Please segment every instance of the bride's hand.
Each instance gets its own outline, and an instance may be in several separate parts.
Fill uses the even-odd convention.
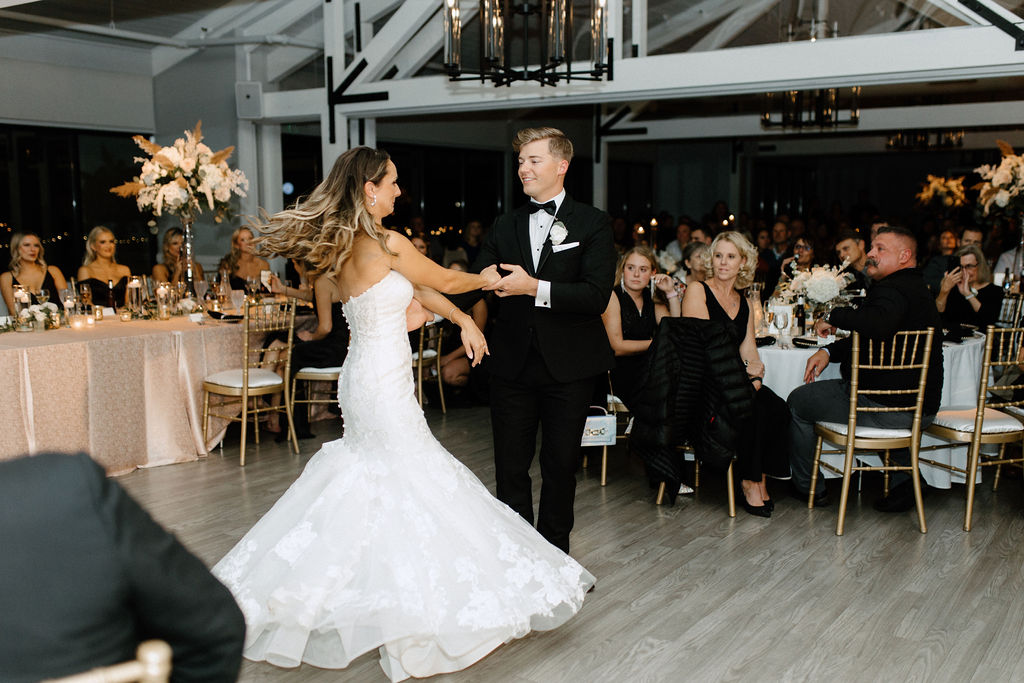
[[[483,334],[469,316],[465,316],[466,318],[465,324],[461,325],[461,338],[466,351],[466,355],[471,361],[473,367],[477,366],[482,360],[484,355],[489,355],[486,340]]]
[[[486,278],[486,285],[481,289],[490,289],[495,284],[503,278],[499,272],[496,264],[492,264],[480,272],[480,275]]]

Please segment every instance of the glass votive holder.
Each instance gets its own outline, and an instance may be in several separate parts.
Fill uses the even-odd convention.
[[[70,316],[70,326],[72,329],[79,330],[85,328],[87,319],[92,320],[88,316],[78,313],[72,313]]]
[[[159,320],[167,320],[171,317],[172,295],[172,291],[168,283],[160,283],[155,291],[157,303],[157,312]]]
[[[85,319],[86,328],[91,328],[95,326],[96,320],[95,316],[86,316]]]
[[[94,321],[103,321],[103,307],[99,305],[93,305],[93,315]]]
[[[128,322],[132,320],[132,311],[126,307],[119,310],[119,317],[122,322]]]

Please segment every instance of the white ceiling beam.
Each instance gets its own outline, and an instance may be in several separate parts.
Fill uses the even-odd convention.
[[[465,111],[492,110],[753,93],[776,90],[939,81],[1024,75],[1024,53],[1012,50],[1012,42],[996,27],[978,26],[867,36],[854,36],[831,40],[771,44],[707,52],[662,55],[618,61],[613,82],[575,83],[547,89],[528,83],[498,89],[475,82],[450,82],[444,76],[373,82],[354,85],[347,94],[388,91],[389,100],[343,104],[344,111],[359,116],[388,116]]]
[[[0,7],[7,7],[21,5],[31,4],[38,0],[0,0]]]
[[[860,125],[833,129],[830,133],[851,133],[890,132],[901,130],[932,130],[977,127],[1018,126],[1024,111],[1024,100],[1011,102],[995,102],[860,109]],[[620,135],[608,139],[614,143],[731,137],[770,137],[821,134],[821,129],[811,128],[800,131],[778,128],[764,129],[760,124],[760,116],[756,114],[710,117],[683,117],[665,120],[634,122],[633,126],[644,126],[646,134]]]
[[[175,36],[179,40],[199,39],[205,36],[212,38],[227,36],[268,11],[268,3],[257,0],[231,0],[231,2],[211,11]],[[153,74],[158,75],[196,53],[198,49],[183,50],[171,47],[159,47],[154,49],[152,54]],[[276,0],[278,5],[285,4],[291,0]]]
[[[0,19],[8,19],[14,21],[47,26],[73,32],[106,37],[152,45],[157,44],[184,48],[188,44],[181,40],[161,37],[151,34],[80,23],[38,15],[4,10],[0,10]]]
[[[1024,20],[1019,16],[1013,12],[1007,9],[994,0],[979,0],[977,1],[989,8],[990,10],[999,15],[1009,22],[1015,24],[1021,24]]]
[[[988,23],[973,12],[968,9],[954,0],[917,0],[914,4],[916,10],[923,13],[927,13],[927,10],[921,6],[926,5],[930,5],[934,8],[945,12],[970,25],[984,25]]]
[[[698,4],[676,15],[659,22],[647,31],[647,48],[649,52],[660,50],[675,41],[720,20],[736,10],[745,6],[747,0],[704,0]]]
[[[271,83],[278,81],[292,73],[323,53],[322,49],[309,49],[308,48],[290,47],[275,47],[267,51],[265,58],[265,64],[266,80]],[[312,43],[323,40],[323,27],[318,23],[307,27],[294,36],[294,39]]]
[[[361,21],[371,23],[375,22],[392,12],[402,3],[402,0],[379,0],[367,1],[360,2],[360,9]],[[464,11],[470,8],[462,6],[469,4],[464,0],[459,7]],[[347,3],[351,5],[355,3]]]
[[[400,48],[392,63],[399,69],[393,78],[399,79],[407,78],[419,72],[428,61],[441,49],[443,25],[441,13],[435,13],[422,26],[413,38]],[[460,10],[462,25],[466,26],[477,14],[479,5],[474,3]]]
[[[354,70],[362,58],[366,60],[367,66],[352,83],[356,84],[380,78],[390,65],[390,58],[396,49],[406,44],[432,15],[440,12],[441,4],[436,0],[406,0],[356,57],[350,66],[348,71]]]
[[[726,19],[698,41],[691,49],[691,51],[700,51],[720,49],[726,46],[734,39],[773,7],[779,4],[780,0],[756,0],[737,10]]]
[[[242,32],[247,35],[257,35],[269,33],[282,33],[302,19],[320,8],[322,0],[287,0],[287,2],[281,3],[258,18],[241,27]]]

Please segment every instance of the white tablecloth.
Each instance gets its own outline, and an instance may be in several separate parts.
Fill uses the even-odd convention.
[[[944,377],[941,404],[941,409],[966,408],[975,408],[984,344],[984,336],[977,336],[958,344],[943,344],[943,361]],[[775,345],[758,349],[760,357],[765,366],[765,384],[781,397],[786,398],[793,389],[802,384],[807,360],[817,349],[811,348],[795,348],[784,350]],[[930,486],[949,489],[952,483],[964,483],[964,476],[923,463],[920,467],[923,477]],[[967,449],[964,445],[951,448],[924,452],[924,456],[937,461],[950,463],[963,468],[966,464]],[[819,379],[836,379],[840,377],[838,363],[828,365]],[[922,446],[939,444],[941,441],[925,434],[922,438]],[[827,460],[837,466],[842,467],[842,456],[823,456]],[[826,477],[838,476],[825,469]],[[874,456],[863,456],[861,460],[869,461]],[[875,458],[872,462],[878,463],[879,459]]]

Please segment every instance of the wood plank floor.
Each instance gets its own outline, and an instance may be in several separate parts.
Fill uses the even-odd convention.
[[[870,509],[878,484],[865,478],[865,493],[851,501],[845,536],[835,537],[836,505],[812,511],[778,491],[774,516],[768,521],[739,512],[735,520],[727,517],[724,482],[705,473],[698,495],[679,499],[674,507],[655,507],[639,463],[629,459],[620,445],[610,455],[609,483],[601,488],[597,462],[579,476],[572,554],[599,579],[579,614],[559,630],[532,635],[502,647],[468,670],[436,678],[443,681],[713,681],[856,680],[1001,681],[1024,680],[1024,521],[1020,481],[1004,479],[995,495],[988,484],[980,488],[972,533],[962,532],[963,487],[931,492],[925,501],[929,533],[919,534],[913,513],[883,515]],[[283,493],[319,446],[319,440],[303,441],[299,457],[267,440],[249,452],[245,469],[237,466],[237,445],[197,462],[136,471],[118,479],[132,495],[208,564],[212,566]],[[428,418],[437,437],[493,491],[494,482],[488,410],[470,407],[442,414],[428,408]],[[374,652],[358,659],[345,671],[326,671],[307,666],[291,671],[248,661],[243,666],[241,681],[385,681]],[[314,429],[324,440],[338,437],[341,428],[336,421],[315,423]]]

